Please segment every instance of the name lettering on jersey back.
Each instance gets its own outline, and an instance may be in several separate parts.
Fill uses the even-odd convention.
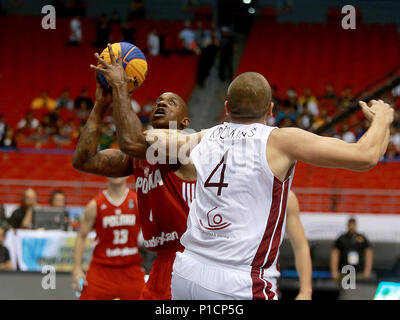
[[[214,130],[210,136],[210,138],[214,139],[218,138],[219,139],[234,139],[249,138],[254,136],[257,129],[258,128],[254,127],[251,129],[246,129],[246,131],[243,130],[238,128],[231,128],[228,126],[222,126],[224,127],[219,127]]]
[[[109,257],[125,256],[136,255],[138,252],[138,248],[135,247],[135,248],[126,247],[121,249],[122,248],[108,249],[106,251],[106,255]]]
[[[163,185],[162,177],[159,169],[158,169],[148,175],[148,177],[138,177],[136,181],[136,191],[137,193],[140,188],[142,192],[141,193],[146,194],[151,190],[159,186]]]
[[[153,238],[149,240],[144,240],[144,246],[147,248],[152,248],[163,245],[166,242],[177,240],[179,239],[178,233],[175,231],[174,231],[170,233],[166,233],[162,232],[160,236],[156,237],[153,236]]]
[[[136,215],[124,214],[120,214],[118,215],[112,215],[103,217],[102,221],[103,225],[103,228],[107,228],[126,226],[131,226],[135,225],[136,221]]]

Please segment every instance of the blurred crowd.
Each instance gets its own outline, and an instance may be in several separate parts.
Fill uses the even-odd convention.
[[[345,87],[343,91],[339,94],[334,89],[333,85],[328,83],[325,88],[325,92],[320,96],[315,96],[310,88],[305,88],[303,92],[299,93],[293,88],[287,88],[284,98],[280,98],[277,94],[277,87],[272,87],[274,107],[274,116],[269,119],[269,125],[275,125],[281,127],[298,127],[309,131],[313,131],[327,123],[335,116],[349,108],[355,98],[355,96],[350,87]],[[338,138],[350,143],[356,142],[365,133],[369,126],[368,122],[363,115],[362,111],[358,111],[344,121],[334,126],[324,133],[324,135]],[[385,155],[386,159],[400,159],[400,112],[396,112],[394,121],[390,130],[391,135],[388,149]],[[400,110],[400,86],[380,98],[393,105],[398,110]]]
[[[46,91],[42,91],[40,95],[32,101],[30,109],[20,120],[14,129],[5,122],[4,115],[0,115],[0,147],[5,148],[27,147],[42,148],[74,148],[85,123],[93,106],[94,102],[87,89],[83,88],[78,96],[72,99],[68,89],[64,89],[56,99],[49,97]],[[330,121],[335,115],[346,110],[352,102],[354,97],[350,87],[347,87],[338,95],[331,84],[327,84],[324,95],[318,97],[307,87],[302,94],[298,94],[294,88],[287,88],[284,98],[277,94],[277,87],[272,87],[274,104],[273,117],[269,119],[269,125],[276,125],[282,127],[299,127],[306,130],[312,131]],[[344,122],[332,127],[325,135],[336,137],[350,143],[356,142],[368,128],[369,124],[360,111],[351,116]],[[395,119],[390,130],[391,134],[389,146],[385,156],[387,160],[400,158],[400,112],[395,112]],[[100,148],[104,149],[117,147],[115,126],[111,111],[105,119],[100,138]],[[151,129],[150,120],[150,115],[155,102],[151,100],[147,101],[144,105],[140,105],[133,96],[131,102],[132,109],[137,113],[145,129]],[[381,98],[393,105],[396,109],[400,109],[400,88],[396,88]]]

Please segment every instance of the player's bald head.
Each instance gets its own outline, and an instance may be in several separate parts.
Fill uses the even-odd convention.
[[[265,77],[258,73],[254,72],[247,72],[238,76],[233,80],[228,89],[227,102],[233,119],[256,119],[264,117],[271,103],[272,95],[270,86]]]

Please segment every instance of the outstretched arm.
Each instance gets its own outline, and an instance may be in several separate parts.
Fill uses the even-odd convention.
[[[121,52],[119,52],[117,61],[110,44],[108,44],[108,49],[110,54],[111,64],[109,64],[102,59],[97,53],[95,55],[98,60],[106,69],[103,69],[92,65],[91,68],[103,73],[109,83],[112,87],[112,94],[114,106],[113,111],[113,116],[116,124],[118,144],[121,150],[126,154],[132,157],[145,159],[146,151],[148,147],[143,131],[142,125],[139,118],[132,108],[128,90],[128,83],[134,81],[128,77],[123,69]]]
[[[129,156],[118,150],[110,149],[98,151],[99,137],[101,128],[103,123],[103,119],[107,109],[111,101],[111,96],[105,92],[101,86],[97,81],[96,100],[95,105],[87,121],[79,139],[79,141],[74,154],[73,167],[78,170],[109,177],[122,177],[130,175],[133,171],[132,166],[132,162]]]
[[[267,155],[268,162],[272,162],[272,171],[279,177],[285,176],[288,168],[297,160],[317,166],[348,169],[355,171],[365,171],[374,167],[382,156],[387,148],[389,135],[389,128],[394,116],[394,111],[389,105],[380,100],[378,101],[372,100],[369,107],[363,102],[359,102],[367,119],[371,121],[370,127],[360,140],[356,143],[347,143],[339,139],[319,136],[303,130],[295,128],[284,128],[272,131],[270,138],[268,142]],[[272,153],[276,153],[275,157],[268,154],[268,149],[273,150]]]
[[[312,294],[312,265],[309,246],[299,217],[300,207],[296,195],[290,190],[288,201],[287,212],[287,225],[286,230],[295,255],[295,263],[297,272],[298,272],[300,284],[300,291],[296,298],[298,300],[311,300]]]

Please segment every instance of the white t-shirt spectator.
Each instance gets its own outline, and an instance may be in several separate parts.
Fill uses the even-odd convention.
[[[195,32],[190,29],[185,29],[180,32],[178,37],[183,40],[185,48],[192,51],[193,49],[193,47],[192,46],[195,41]]]
[[[27,123],[26,119],[24,119],[26,118],[22,119],[18,122],[17,127],[19,129],[21,129],[25,127]],[[35,129],[39,126],[40,122],[35,118],[33,118],[31,122],[31,128],[34,129]]]
[[[160,51],[160,40],[158,35],[153,33],[150,33],[148,36],[147,44],[149,49],[149,53],[151,56],[155,56],[159,55]]]
[[[73,42],[81,42],[82,40],[82,32],[81,23],[79,19],[75,18],[73,18],[70,23],[70,41]]]
[[[347,131],[343,134],[342,138],[345,142],[349,143],[353,143],[356,142],[356,138],[355,134],[351,131]]]
[[[391,137],[390,135],[389,141],[395,146],[396,150],[400,152],[400,132],[399,131],[395,132]]]
[[[131,100],[131,106],[135,113],[136,113],[140,112],[141,108],[139,104],[136,100],[132,99]]]

